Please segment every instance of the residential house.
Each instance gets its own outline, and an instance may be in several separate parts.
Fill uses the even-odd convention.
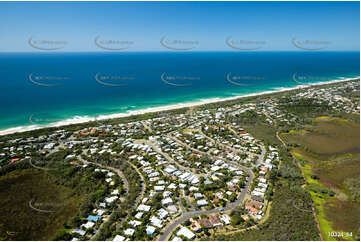
[[[219,216],[211,216],[210,215],[209,220],[213,227],[222,226],[223,226],[223,225],[219,218],[217,217]]]
[[[177,234],[176,232],[177,236],[183,236],[190,240],[195,238],[195,234],[187,228],[185,227],[181,227],[181,228],[182,229],[178,230]]]

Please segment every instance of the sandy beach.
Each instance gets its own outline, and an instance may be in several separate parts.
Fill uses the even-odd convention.
[[[283,92],[303,88],[307,88],[315,86],[319,86],[336,83],[345,82],[352,80],[358,79],[359,77],[350,78],[339,80],[334,80],[326,82],[321,82],[305,85],[300,85],[290,88],[277,88],[274,90],[242,95],[224,98],[212,98],[191,102],[168,105],[148,108],[120,113],[105,115],[100,115],[96,117],[82,116],[76,116],[72,118],[53,123],[46,125],[36,125],[34,124],[26,126],[22,126],[0,130],[0,136],[11,134],[52,127],[59,127],[74,124],[84,123],[92,121],[96,121],[112,119],[137,115],[154,112],[158,112],[189,107],[196,106],[213,103],[238,99],[248,97],[259,96],[263,95]]]

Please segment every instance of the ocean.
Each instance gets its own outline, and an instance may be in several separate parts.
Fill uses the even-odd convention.
[[[291,52],[178,52],[174,52],[144,52],[74,53],[0,53],[1,94],[0,99],[0,130],[32,128],[58,124],[89,120],[95,117],[125,113],[168,105],[202,101],[217,98],[224,98],[284,89],[309,84],[356,77],[360,76],[360,52],[299,51]]]

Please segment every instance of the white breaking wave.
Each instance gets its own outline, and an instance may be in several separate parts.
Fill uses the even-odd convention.
[[[20,126],[3,130],[0,130],[0,135],[5,135],[14,133],[23,132],[39,129],[53,127],[58,127],[89,122],[125,117],[153,112],[158,112],[165,111],[182,108],[196,106],[223,101],[235,100],[240,98],[256,96],[288,91],[306,87],[323,85],[333,83],[343,82],[358,78],[360,77],[348,78],[342,78],[340,79],[323,82],[319,82],[306,85],[300,85],[293,87],[281,87],[273,88],[273,90],[267,91],[256,92],[251,94],[247,94],[224,98],[217,97],[182,103],[168,105],[156,107],[152,107],[136,110],[127,111],[123,113],[119,113],[106,115],[100,115],[95,117],[83,116],[75,116],[71,118],[56,122],[45,125],[38,125]],[[130,106],[134,108],[136,106]]]

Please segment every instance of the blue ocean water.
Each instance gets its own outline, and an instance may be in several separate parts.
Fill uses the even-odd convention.
[[[360,76],[360,52],[258,52],[253,52],[155,52],[133,53],[129,52],[113,53],[0,53],[0,69],[1,85],[0,108],[0,130],[22,126],[35,125],[45,125],[78,116],[84,116],[95,117],[99,115],[121,113],[147,108],[194,101],[218,97],[222,98],[292,87],[302,84],[331,81],[337,79],[348,78]]]

